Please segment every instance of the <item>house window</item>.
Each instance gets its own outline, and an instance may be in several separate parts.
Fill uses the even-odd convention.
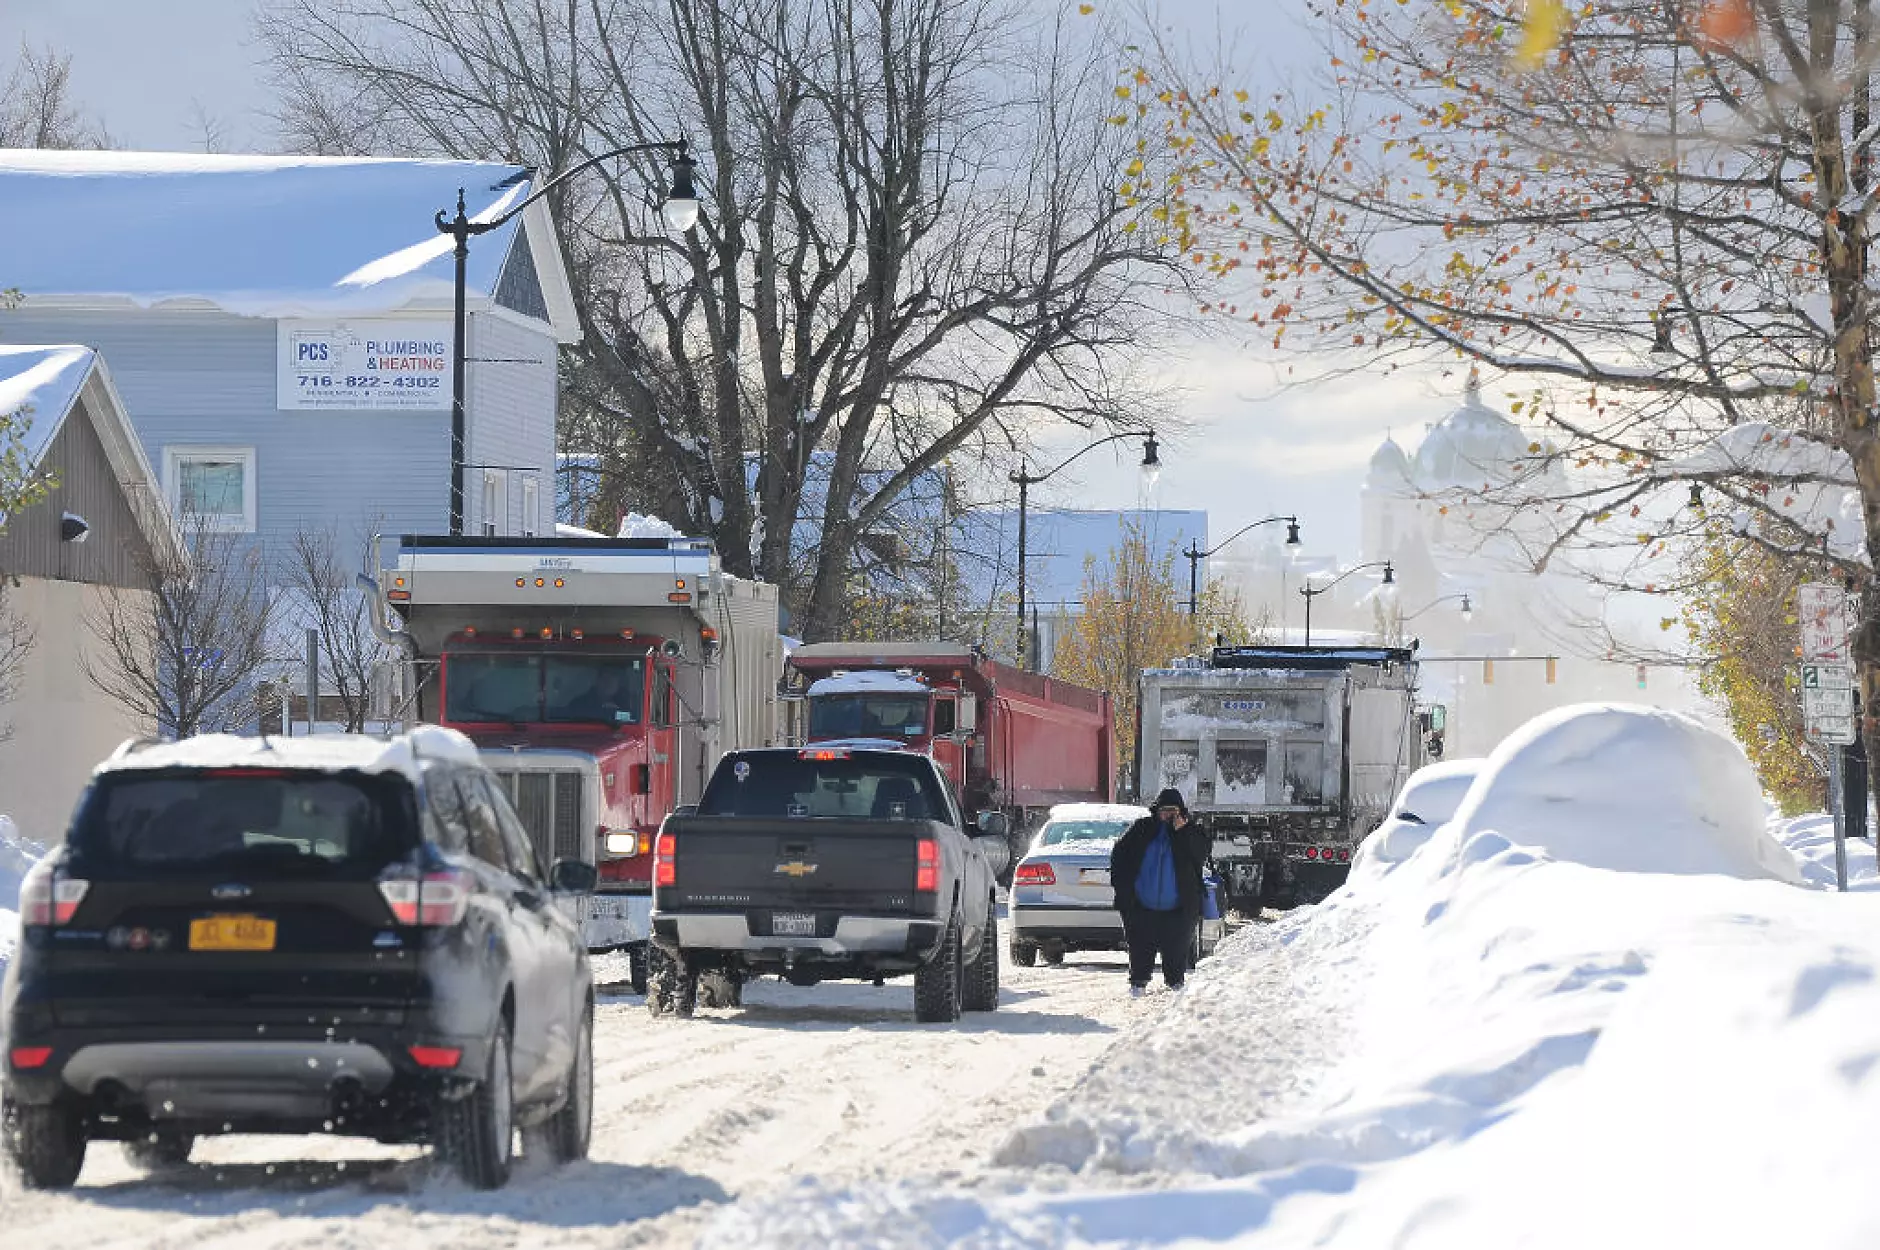
[[[256,531],[255,449],[241,447],[168,446],[164,450],[164,476],[168,501],[173,512],[185,521],[223,532],[249,533]]]
[[[497,471],[485,470],[483,480],[483,531],[485,536],[495,536],[500,533],[504,510],[504,475]]]
[[[526,478],[522,484],[522,534],[532,537],[536,535],[539,523],[539,503],[537,482],[532,478]]]

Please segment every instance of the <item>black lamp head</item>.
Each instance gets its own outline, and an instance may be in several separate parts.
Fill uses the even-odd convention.
[[[1287,522],[1287,535],[1284,545],[1295,546],[1300,545],[1300,525],[1296,519],[1289,518]]]
[[[89,523],[81,516],[67,511],[62,517],[60,524],[60,537],[63,542],[82,543],[87,538],[89,531]]]
[[[1151,433],[1145,436],[1143,456],[1141,467],[1145,469],[1153,469],[1160,468],[1157,439]]]
[[[1382,581],[1382,585],[1394,585],[1394,571],[1390,562],[1386,561],[1384,565],[1384,569]]]

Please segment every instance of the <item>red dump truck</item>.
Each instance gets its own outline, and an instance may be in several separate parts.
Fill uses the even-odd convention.
[[[1014,865],[1021,856],[1033,830],[1051,805],[1076,801],[1110,802],[1114,789],[1112,707],[1106,694],[999,663],[966,646],[944,643],[831,642],[798,646],[787,659],[793,694],[803,701],[799,735],[806,744],[840,741],[869,746],[888,742],[932,755],[954,783],[969,823],[983,809],[1006,813]]]

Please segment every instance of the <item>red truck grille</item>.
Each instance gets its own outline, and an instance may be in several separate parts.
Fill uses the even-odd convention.
[[[506,772],[498,770],[495,774],[510,796],[520,818],[542,860],[548,864],[559,858],[584,858],[582,851],[582,773],[573,769],[548,772]]]

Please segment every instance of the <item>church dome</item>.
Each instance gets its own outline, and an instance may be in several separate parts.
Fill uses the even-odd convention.
[[[1529,453],[1530,439],[1517,425],[1482,402],[1477,381],[1471,373],[1463,404],[1431,429],[1418,448],[1415,459],[1415,471],[1419,484],[1428,487],[1480,485],[1485,478],[1506,480]]]
[[[1369,460],[1368,478],[1371,482],[1389,485],[1396,485],[1407,481],[1410,475],[1410,461],[1402,447],[1390,436],[1381,443]]]

